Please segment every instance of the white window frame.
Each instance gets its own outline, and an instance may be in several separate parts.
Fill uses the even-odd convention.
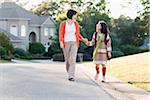
[[[15,36],[18,36],[18,29],[17,25],[13,24],[10,26],[10,33]],[[16,29],[14,29],[16,30],[12,29],[15,25]],[[12,31],[13,31],[13,32],[12,33]]]
[[[44,28],[44,36],[48,36],[49,32],[49,28]]]
[[[21,36],[24,37],[26,36],[26,29],[25,25],[21,25]]]
[[[53,36],[54,36],[54,32],[55,32],[54,28],[50,28],[50,35]]]

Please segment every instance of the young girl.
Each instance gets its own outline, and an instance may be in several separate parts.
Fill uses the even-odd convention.
[[[99,77],[99,65],[102,65],[102,75],[103,77],[102,82],[105,82],[106,68],[106,66],[107,60],[111,58],[111,39],[109,35],[109,31],[108,27],[104,21],[99,21],[97,25],[96,26],[96,32],[94,32],[92,39],[93,40],[88,43],[89,46],[95,45],[95,48],[93,54],[93,61],[96,65],[96,72],[95,79],[96,81]]]

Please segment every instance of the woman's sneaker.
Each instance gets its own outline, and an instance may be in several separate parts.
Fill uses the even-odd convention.
[[[71,81],[75,81],[75,79],[74,78],[70,78],[67,80]]]
[[[102,80],[102,82],[105,82],[105,77],[103,77]]]

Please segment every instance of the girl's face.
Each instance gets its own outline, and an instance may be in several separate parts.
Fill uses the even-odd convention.
[[[101,32],[101,24],[99,22],[96,26],[96,32]]]
[[[75,22],[77,15],[78,14],[72,16],[72,20],[74,20]]]

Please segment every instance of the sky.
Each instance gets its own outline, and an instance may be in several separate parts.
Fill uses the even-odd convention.
[[[136,13],[140,10],[142,10],[142,5],[141,5],[139,0],[107,0],[108,4],[107,5],[107,9],[111,10],[110,11],[110,16],[116,18],[117,18],[121,15],[129,16],[130,17],[134,19],[138,14]],[[43,1],[45,0],[29,0],[29,3],[25,6],[23,7],[28,10],[32,8],[34,6],[39,4]],[[24,0],[15,0],[18,1],[26,1]],[[95,2],[97,2],[100,0],[95,0]],[[71,1],[75,1],[77,0],[73,0]],[[130,4],[127,2],[131,2]],[[63,8],[66,9],[66,8],[67,7]]]
[[[109,10],[110,8],[111,15],[112,17],[117,18],[121,15],[130,16],[128,17],[134,18],[139,14],[137,12],[141,10],[142,10],[143,6],[142,8],[142,5],[141,5],[139,0],[107,0],[109,2],[108,7]],[[128,4],[129,1],[130,1],[132,3]]]

